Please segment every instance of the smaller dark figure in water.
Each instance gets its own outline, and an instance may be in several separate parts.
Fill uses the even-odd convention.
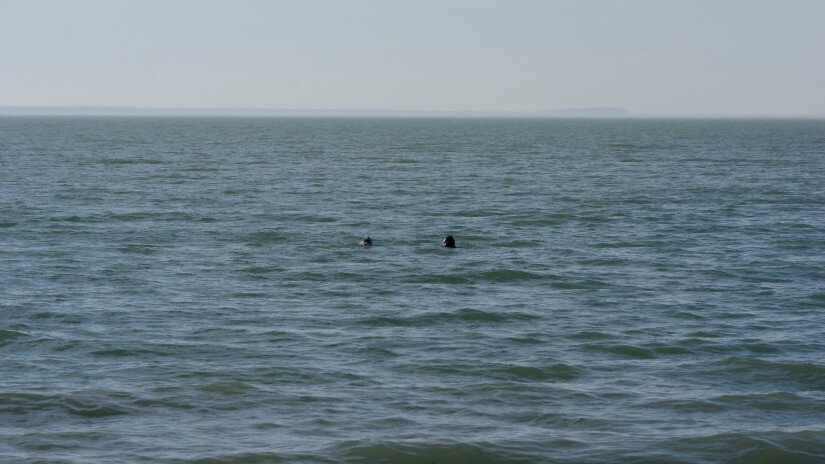
[[[455,240],[453,236],[451,235],[447,235],[442,242],[441,246],[443,247],[450,248],[457,248]]]
[[[359,241],[359,245],[367,247],[374,245],[372,240],[369,236],[365,236],[365,238]]]

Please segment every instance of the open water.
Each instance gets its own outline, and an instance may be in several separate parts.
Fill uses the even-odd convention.
[[[0,117],[0,463],[172,463],[825,463],[825,121],[647,120],[538,120]],[[446,234],[455,235],[460,249],[438,247]],[[356,245],[365,233],[376,241],[370,249]]]

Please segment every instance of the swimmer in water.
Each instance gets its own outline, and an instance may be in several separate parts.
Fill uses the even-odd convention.
[[[447,235],[442,242],[441,246],[443,247],[450,248],[457,248],[455,240],[453,236],[451,235]]]
[[[359,241],[359,245],[367,247],[372,246],[373,242],[371,238],[369,236],[365,236],[365,238]]]

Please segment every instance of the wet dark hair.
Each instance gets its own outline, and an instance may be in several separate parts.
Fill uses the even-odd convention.
[[[451,235],[449,235],[444,238],[442,245],[443,247],[452,248],[456,248],[456,243],[454,237]]]
[[[365,236],[365,238],[360,241],[359,244],[363,246],[370,246],[373,244],[372,240],[369,236]]]

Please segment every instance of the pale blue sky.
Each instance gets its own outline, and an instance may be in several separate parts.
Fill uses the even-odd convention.
[[[47,106],[84,105],[160,107],[241,107],[303,109],[500,110],[525,111],[574,107],[613,106],[644,113],[791,115],[825,116],[825,0],[613,0],[472,0],[409,1],[373,0],[271,0],[0,0],[0,105]]]

